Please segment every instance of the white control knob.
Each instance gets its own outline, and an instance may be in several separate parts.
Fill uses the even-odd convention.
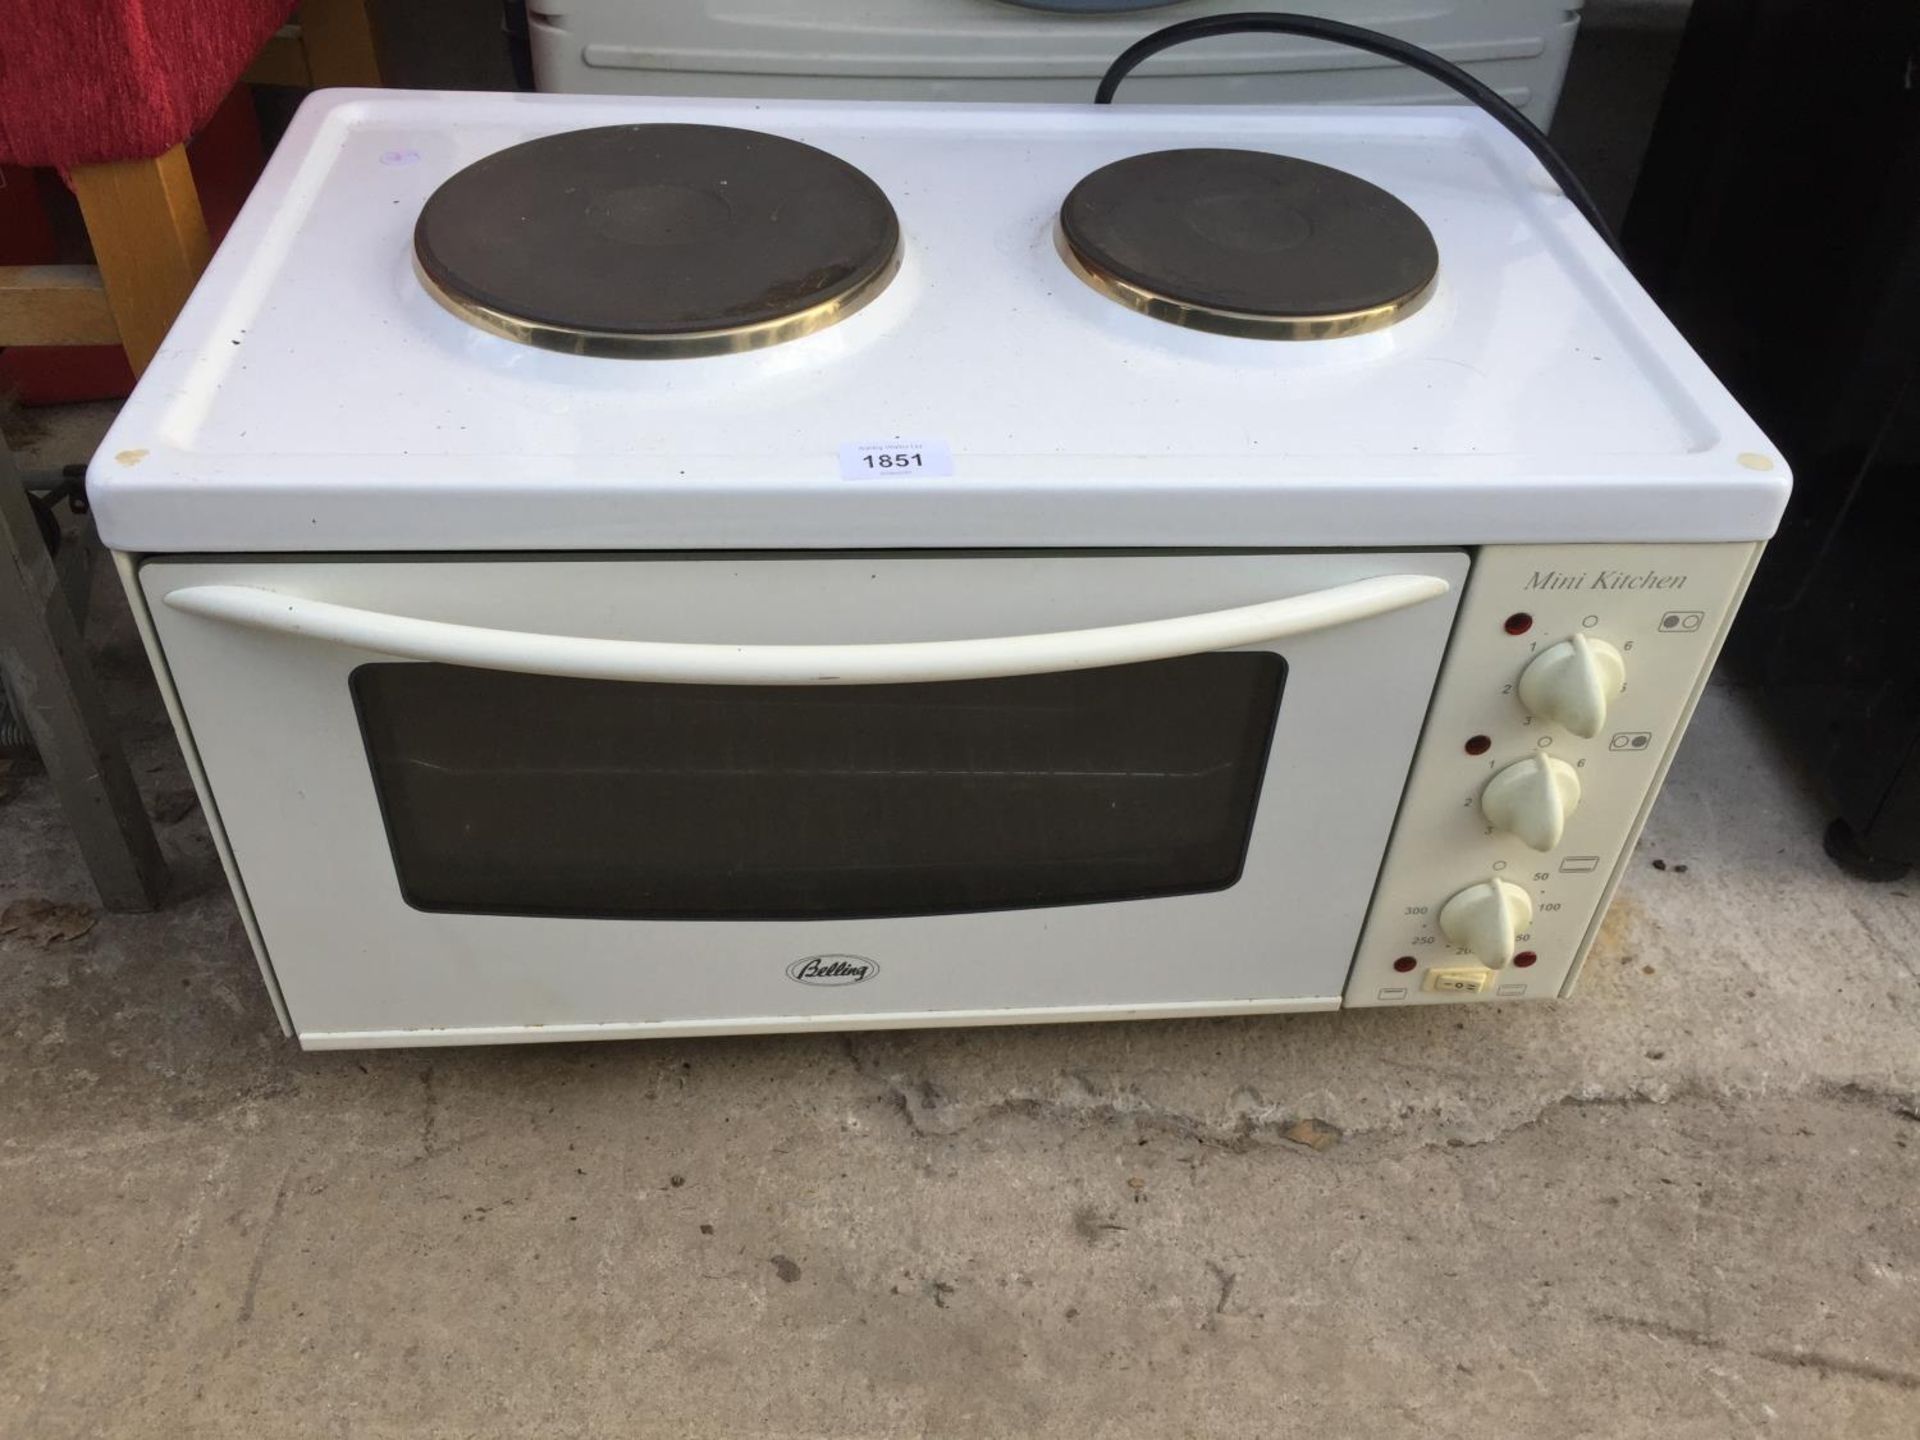
[[[1509,832],[1536,851],[1549,852],[1560,844],[1567,819],[1575,810],[1581,797],[1581,785],[1574,766],[1538,751],[1531,757],[1503,768],[1488,783],[1481,794],[1481,809],[1487,820],[1498,829]]]
[[[1518,683],[1518,698],[1530,713],[1588,740],[1597,737],[1603,728],[1610,699],[1624,684],[1625,666],[1621,653],[1607,642],[1577,635],[1548,648],[1530,660]]]
[[[1518,934],[1531,922],[1534,903],[1524,888],[1496,877],[1461,890],[1445,903],[1439,915],[1439,926],[1446,939],[1456,947],[1469,951],[1490,969],[1503,969],[1515,955]]]

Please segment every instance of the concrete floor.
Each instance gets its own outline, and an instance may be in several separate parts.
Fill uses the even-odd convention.
[[[1070,1028],[309,1055],[280,1039],[125,616],[107,587],[92,630],[177,877],[170,907],[151,917],[100,916],[75,938],[0,940],[0,1436],[976,1436],[1787,1437],[1912,1440],[1920,1419],[1920,882],[1874,887],[1836,875],[1817,845],[1822,814],[1731,690],[1711,691],[1576,1000],[1562,1004]],[[0,805],[0,903],[38,897],[90,908],[90,892],[45,781],[26,777]],[[97,413],[43,420],[42,453],[82,455]]]

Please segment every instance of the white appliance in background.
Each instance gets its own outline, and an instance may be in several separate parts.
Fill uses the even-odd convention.
[[[528,26],[536,86],[549,92],[913,100],[1088,101],[1105,67],[1126,45],[1155,28],[1188,19],[1262,9],[1246,0],[674,0],[528,0]],[[1324,16],[1388,33],[1427,48],[1469,71],[1546,129],[1554,111],[1578,26],[1581,0],[1304,0],[1268,8]],[[1240,35],[1181,47],[1147,62],[1124,88],[1126,103],[1407,103],[1455,99],[1443,86],[1379,57],[1291,37]]]
[[[328,1047],[1197,1015],[1546,998],[1569,992],[1789,485],[1771,447],[1518,142],[1477,110],[927,105],[325,91],[309,100],[90,469],[88,489],[146,637],[269,987],[303,1046]]]

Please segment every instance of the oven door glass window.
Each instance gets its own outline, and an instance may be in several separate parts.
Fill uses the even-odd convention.
[[[1080,672],[944,683],[776,688],[629,683],[534,676],[422,663],[368,663],[353,672],[352,688],[403,894],[415,908],[437,911],[647,919],[833,919],[986,911],[1163,896],[1225,888],[1240,877],[1285,677],[1285,661],[1270,652],[1228,652]]]

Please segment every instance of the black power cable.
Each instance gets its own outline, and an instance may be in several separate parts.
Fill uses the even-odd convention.
[[[1591,196],[1537,125],[1503,97],[1464,69],[1423,48],[1388,34],[1327,18],[1290,13],[1240,12],[1179,22],[1150,33],[1127,48],[1111,64],[1096,87],[1095,104],[1110,104],[1121,82],[1144,60],[1170,47],[1194,40],[1241,33],[1272,33],[1328,41],[1382,56],[1424,73],[1461,94],[1491,115],[1528,148],[1558,186],[1617,255],[1620,250],[1609,225]]]

